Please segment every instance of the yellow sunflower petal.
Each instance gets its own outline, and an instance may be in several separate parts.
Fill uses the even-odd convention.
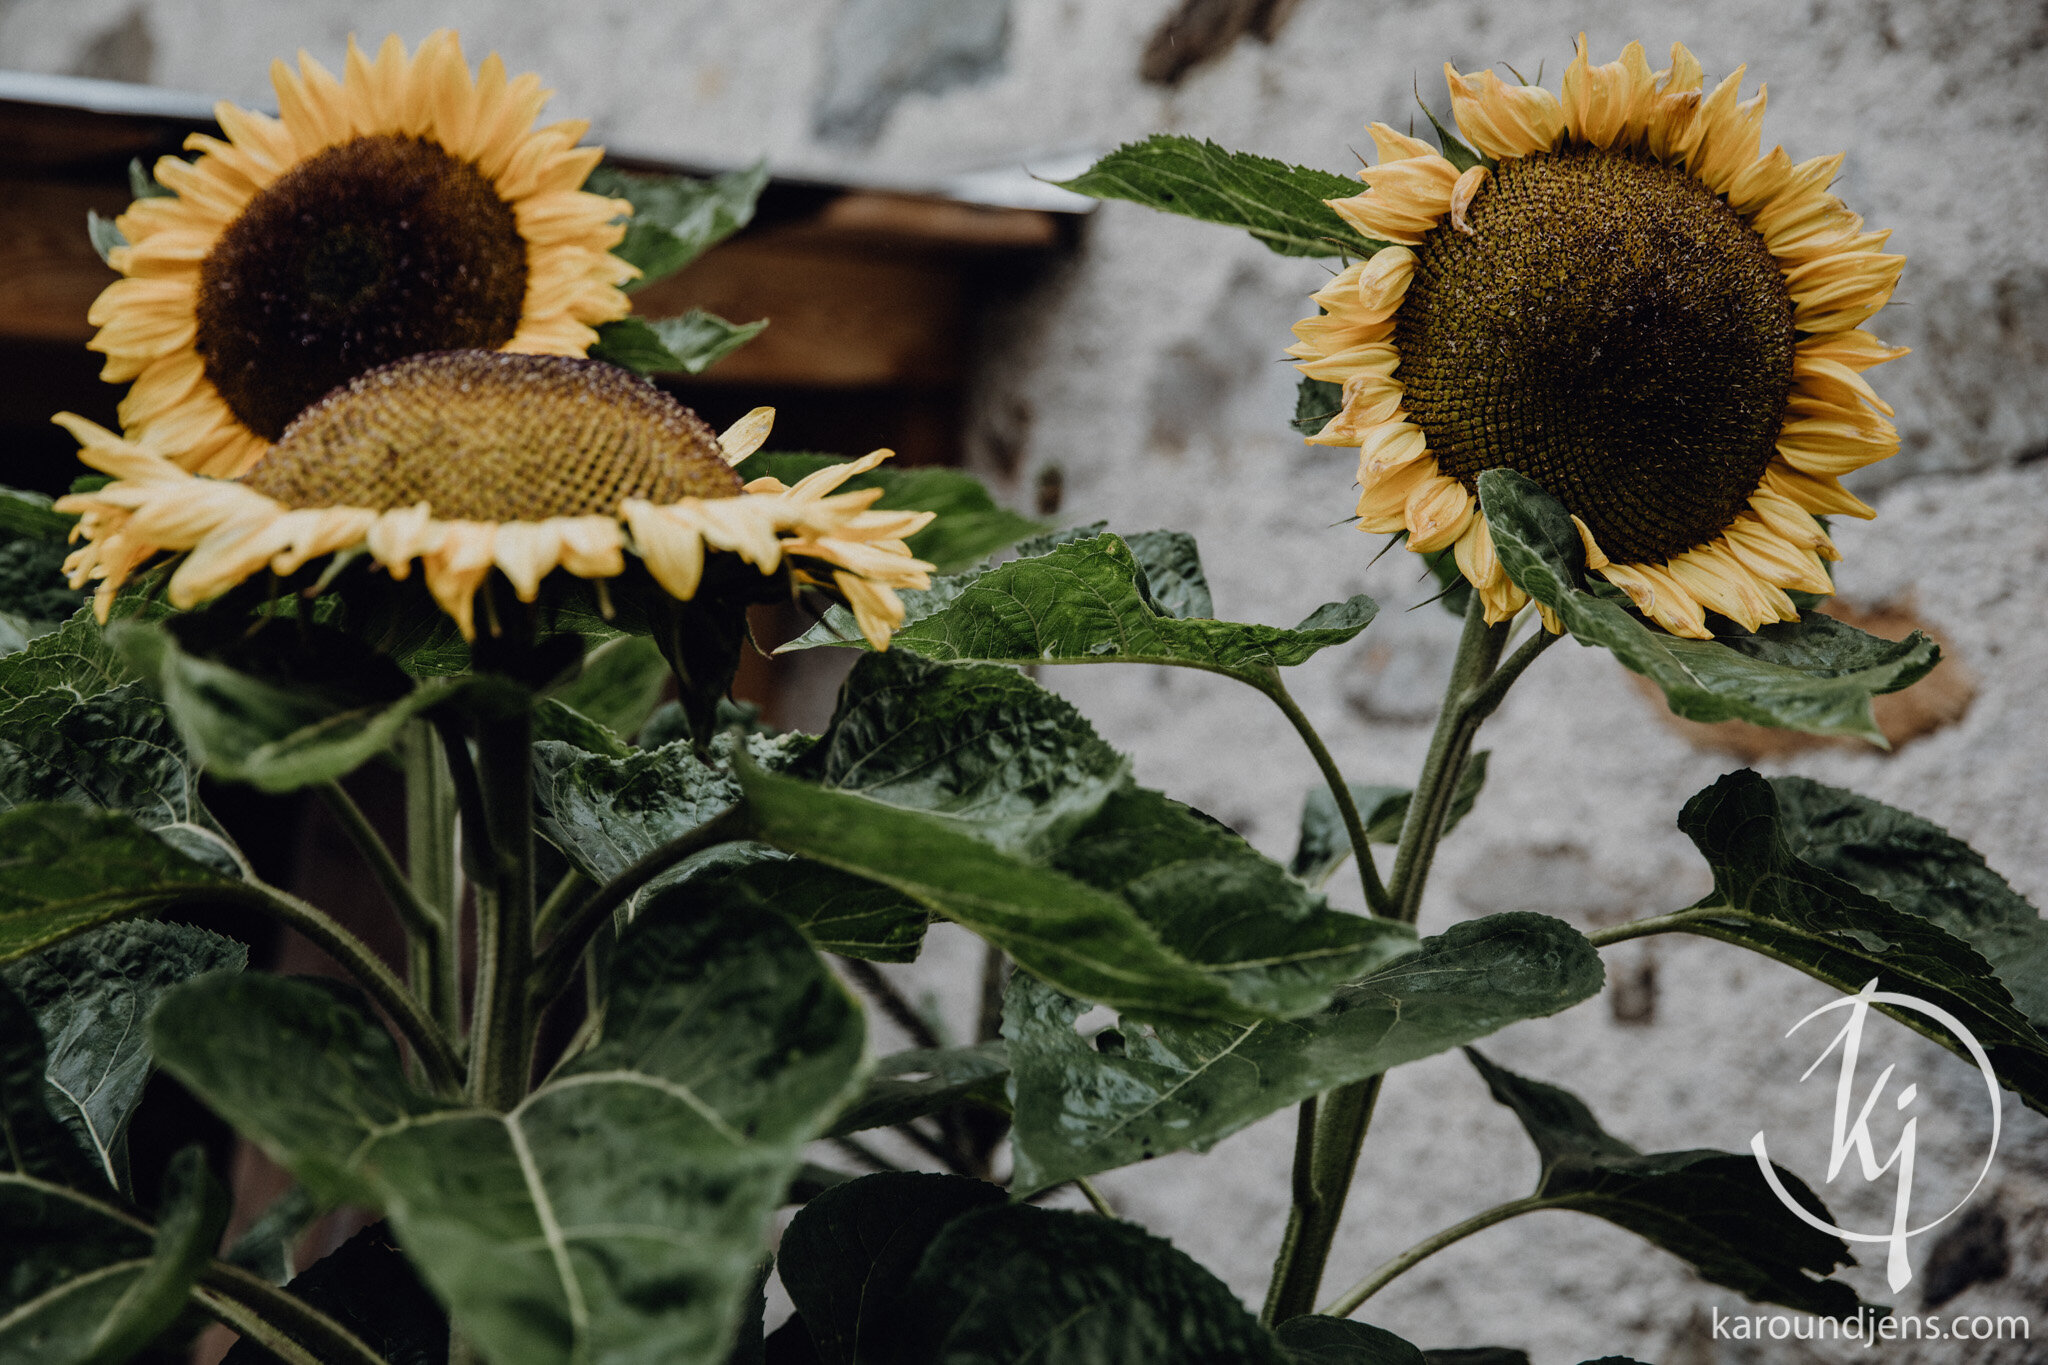
[[[1484,154],[1496,157],[1524,156],[1552,149],[1565,133],[1564,113],[1556,97],[1540,86],[1508,86],[1491,69],[1468,76],[1459,74],[1449,62],[1443,67],[1451,95],[1454,118],[1470,144]]]

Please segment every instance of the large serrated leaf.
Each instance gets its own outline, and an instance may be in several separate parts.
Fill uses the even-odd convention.
[[[207,887],[227,885],[218,873],[186,857],[124,815],[65,805],[31,805],[0,813],[0,962],[8,962],[96,925],[204,896]]]
[[[123,1365],[164,1333],[185,1309],[190,1291],[220,1236],[229,1212],[226,1193],[206,1168],[203,1152],[194,1146],[178,1153],[168,1167],[158,1224],[152,1229],[113,1204],[16,1173],[0,1173],[0,1225],[9,1231],[0,1241],[0,1361],[10,1365]]]
[[[111,1188],[113,1182],[95,1167],[87,1147],[58,1118],[50,1105],[46,1049],[39,1023],[30,1008],[4,979],[0,979],[0,1169],[61,1186],[82,1189]]]
[[[1970,847],[1931,822],[1863,796],[1800,777],[1771,778],[1789,850],[1802,861],[1837,875],[1902,911],[1927,918],[1980,952],[1991,964],[2019,1008],[2043,1035],[2048,1037],[2048,922]]]
[[[1129,780],[1129,763],[1098,736],[1073,706],[1011,669],[988,666],[951,667],[894,651],[862,658],[842,687],[831,725],[794,770],[836,789],[942,818],[1000,849],[1029,856],[1061,845]]]
[[[1186,217],[1242,228],[1280,255],[1367,258],[1386,243],[1362,235],[1324,202],[1363,193],[1360,182],[1335,173],[1294,166],[1255,154],[1228,151],[1210,142],[1159,133],[1142,142],[1124,145],[1060,187],[1092,197],[1122,199]]]
[[[936,660],[1014,663],[1146,663],[1189,667],[1223,674],[1260,688],[1268,687],[1273,669],[1301,664],[1324,648],[1350,641],[1372,621],[1377,605],[1364,595],[1322,606],[1292,629],[1168,615],[1152,601],[1147,577],[1131,546],[1114,535],[1101,535],[1061,544],[1038,556],[1015,560],[955,581],[942,582],[911,607],[910,618],[891,644]],[[858,644],[858,637],[831,639],[830,616],[796,645]]]
[[[367,696],[337,687],[325,690],[294,679],[264,677],[185,650],[167,629],[131,623],[114,636],[125,660],[155,683],[187,749],[207,772],[277,793],[337,779],[388,750],[409,723],[429,711],[486,689],[503,690],[512,684],[475,675],[425,678],[406,691],[394,690],[390,679],[378,676]],[[393,678],[402,678],[395,665],[383,663]]]
[[[913,555],[934,565],[941,574],[959,573],[1023,539],[1045,532],[1045,526],[997,504],[979,480],[961,470],[933,467],[898,468],[887,465],[849,479],[839,487],[842,493],[880,487],[884,492],[873,507],[884,510],[924,510],[936,513],[933,521],[906,541]],[[842,457],[762,451],[751,456],[736,468],[743,479],[773,477],[790,486],[820,469],[843,462]]]
[[[1605,978],[1597,953],[1577,931],[1550,917],[1515,912],[1462,923],[1422,943],[1421,951],[1340,990],[1327,1008],[1308,1017],[1251,1025],[1124,1022],[1107,1047],[1080,1036],[1074,1028],[1086,1005],[1032,980],[1014,978],[1006,1001],[1003,1030],[1013,1074],[1015,1188],[1024,1193],[1175,1150],[1207,1148],[1265,1115],[1325,1091],[1476,1040],[1520,1020],[1550,1015],[1597,994]]]
[[[640,290],[672,274],[751,221],[758,197],[770,179],[766,162],[710,178],[636,173],[603,166],[593,171],[583,186],[588,192],[627,200],[633,207],[624,240],[611,252],[642,272],[627,288]]]
[[[144,1020],[163,993],[176,984],[213,971],[240,971],[248,958],[245,944],[188,925],[138,921],[112,925],[65,940],[7,966],[0,974],[33,1013],[47,1049],[45,1075],[49,1107],[96,1162],[110,1187],[127,1188],[122,1156],[127,1128],[153,1064],[145,1046]]]
[[[779,1247],[778,1270],[821,1365],[891,1365],[923,1306],[902,1297],[929,1244],[951,1222],[970,1213],[1006,1203],[1002,1187],[962,1177],[914,1172],[874,1174],[832,1187],[808,1202],[795,1216]]]
[[[1532,481],[1511,470],[1495,469],[1480,475],[1480,497],[1500,563],[1518,586],[1555,613],[1580,643],[1607,648],[1625,666],[1657,684],[1674,714],[1705,723],[1735,719],[1818,734],[1854,735],[1884,743],[1871,711],[1872,697],[1902,689],[1926,674],[1940,658],[1939,647],[1918,631],[1899,643],[1876,638],[1824,615],[1808,612],[1796,623],[1768,625],[1751,634],[1737,632],[1709,641],[1673,636],[1649,625],[1620,602],[1582,589],[1584,546],[1564,507]]]
[[[925,1254],[903,1297],[919,1309],[897,1358],[904,1365],[1096,1365],[1109,1361],[1172,1362],[1176,1365],[1287,1365],[1280,1346],[1219,1279],[1168,1243],[1123,1220],[1014,1205],[969,1213],[946,1224]]]
[[[91,1359],[100,1327],[109,1322],[150,1269],[154,1250],[154,1231],[121,1209],[66,1188],[14,1172],[0,1172],[0,1223],[10,1234],[0,1238],[0,1361],[8,1365],[79,1365]]]
[[[1939,1006],[1960,1020],[1987,1052],[2001,1082],[2036,1109],[2048,1113],[2048,1039],[2033,1026],[1984,954],[1921,907],[1902,909],[1826,869],[1833,854],[1810,860],[1794,850],[1803,842],[1794,814],[1789,817],[1773,784],[1745,769],[1724,777],[1688,802],[1678,821],[1714,870],[1715,889],[1683,924],[1685,931],[1752,948],[1851,994],[1875,978],[1881,990],[1911,996]],[[1880,1004],[1878,1008],[1967,1060],[1968,1048],[1937,1021],[1917,1012]]]
[[[764,841],[895,888],[1005,948],[1022,966],[1076,994],[1127,1008],[1189,1017],[1249,1020],[1317,1009],[1336,985],[1413,948],[1411,931],[1393,923],[1338,913],[1227,829],[1162,796],[1129,786],[1123,762],[1068,703],[1011,670],[987,665],[949,667],[893,652],[864,659],[848,680],[834,725],[798,769],[823,785],[741,771],[750,807]]]
[[[1704,1279],[1736,1290],[1749,1298],[1831,1318],[1856,1313],[1861,1303],[1851,1286],[1828,1278],[1836,1269],[1855,1263],[1846,1243],[1805,1223],[1788,1210],[1765,1180],[1754,1156],[1702,1149],[1643,1154],[1605,1131],[1577,1095],[1506,1070],[1469,1047],[1466,1052],[1498,1101],[1513,1110],[1538,1149],[1542,1165],[1535,1196],[1541,1207],[1577,1211],[1614,1223],[1687,1262]],[[1832,1223],[1828,1210],[1796,1176],[1778,1167],[1779,1181],[1817,1217]]]
[[[862,1083],[860,1012],[801,936],[777,916],[720,909],[656,895],[620,940],[602,1038],[505,1115],[430,1100],[408,1086],[391,1039],[357,1003],[318,983],[252,976],[208,979],[172,991],[151,1020],[151,1042],[165,1067],[315,1190],[386,1209],[397,1238],[472,1342],[504,1365],[563,1365],[588,1360],[653,1362],[718,1359],[731,1339],[763,1253],[770,1222],[809,1142]]]

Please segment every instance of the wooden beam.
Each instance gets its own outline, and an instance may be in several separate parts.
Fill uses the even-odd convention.
[[[128,200],[121,190],[52,181],[0,179],[0,336],[14,339],[82,343],[95,333],[86,320],[89,307],[101,291],[119,276],[99,259],[87,236],[86,215],[90,208],[108,216],[125,209]]]

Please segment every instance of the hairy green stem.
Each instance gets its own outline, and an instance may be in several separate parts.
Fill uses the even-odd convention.
[[[1639,938],[1672,932],[1697,932],[1696,926],[1703,920],[1728,918],[1734,912],[1726,905],[1698,907],[1657,916],[1643,918],[1591,931],[1585,937],[1597,947],[1605,947]]]
[[[917,1048],[935,1050],[945,1046],[928,1021],[872,963],[861,959],[841,956],[840,960],[847,975],[882,1008],[883,1012],[900,1028]]]
[[[1087,1177],[1076,1177],[1074,1183],[1098,1214],[1104,1217],[1114,1219],[1119,1216],[1096,1186]]]
[[[434,915],[433,936],[411,944],[412,985],[451,1039],[462,1037],[459,948],[463,889],[457,849],[456,792],[450,766],[431,727],[422,721],[408,726],[399,744],[406,786],[408,881]]]
[[[528,987],[533,961],[533,927],[535,906],[531,715],[523,706],[478,721],[477,752],[479,788],[484,828],[479,832],[491,875],[490,894],[478,896],[478,957],[469,1064],[469,1093],[478,1104],[505,1112],[516,1106],[526,1095],[530,1076],[536,1017]]]
[[[561,930],[541,953],[532,975],[532,999],[545,1004],[568,985],[589,942],[618,909],[653,879],[703,849],[748,837],[752,827],[748,809],[742,804],[727,808],[717,816],[651,850],[565,916]]]
[[[1472,593],[1462,634],[1430,747],[1409,806],[1389,886],[1393,914],[1405,923],[1415,922],[1427,874],[1480,719],[1472,714],[1472,700],[1481,694],[1496,665],[1507,634],[1507,625],[1487,626],[1480,594]]]
[[[319,783],[316,790],[363,855],[379,885],[393,905],[409,938],[415,940],[430,940],[437,934],[439,914],[423,900],[376,829],[354,800],[337,781]]]
[[[1500,660],[1510,627],[1486,624],[1483,605],[1475,592],[1470,602],[1430,748],[1410,803],[1392,873],[1385,892],[1388,913],[1405,923],[1415,922],[1429,870],[1478,729],[1500,703],[1508,688],[1554,639],[1541,630],[1503,665]],[[1340,1221],[1384,1077],[1377,1076],[1329,1091],[1302,1105],[1297,1135],[1293,1205],[1264,1310],[1269,1325],[1311,1311]]]
[[[1495,1206],[1421,1241],[1385,1263],[1322,1310],[1326,1316],[1347,1317],[1387,1284],[1425,1259],[1470,1235],[1517,1216],[1555,1206],[1550,1201],[1532,1195]]]
[[[1313,756],[1335,801],[1352,848],[1369,911],[1375,915],[1386,915],[1390,908],[1390,901],[1371,853],[1364,825],[1347,781],[1318,733],[1286,688],[1278,669],[1269,669],[1270,681],[1260,689],[1280,708]]]
[[[1380,1075],[1352,1085],[1342,1085],[1304,1103],[1294,1149],[1294,1202],[1266,1298],[1266,1321],[1271,1327],[1315,1310],[1315,1296],[1323,1284],[1323,1269],[1343,1218],[1343,1203],[1352,1191],[1352,1177],[1358,1174],[1358,1154],[1366,1142],[1366,1128],[1372,1127],[1372,1109],[1380,1097]]]
[[[359,939],[317,907],[275,887],[259,882],[248,882],[233,886],[205,886],[204,897],[214,901],[226,899],[255,907],[299,932],[345,968],[390,1018],[419,1059],[427,1078],[437,1090],[459,1091],[460,1069],[446,1035],[389,967]]]
[[[577,869],[572,867],[562,875],[536,913],[534,931],[536,943],[546,942],[559,929],[561,921],[591,887],[590,881]]]
[[[202,1271],[194,1296],[245,1337],[250,1337],[287,1361],[308,1361],[323,1365],[389,1365],[388,1361],[348,1329],[294,1295],[245,1270],[215,1260]]]

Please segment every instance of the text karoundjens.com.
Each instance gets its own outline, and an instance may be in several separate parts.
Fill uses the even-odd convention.
[[[1837,1319],[1781,1314],[1723,1314],[1717,1307],[1711,1311],[1711,1333],[1715,1340],[1798,1340],[1802,1341],[1829,1340],[1859,1342],[1867,1348],[1890,1342],[2031,1340],[2029,1319],[2021,1316],[1959,1315],[1879,1315],[1862,1308],[1855,1314]]]

